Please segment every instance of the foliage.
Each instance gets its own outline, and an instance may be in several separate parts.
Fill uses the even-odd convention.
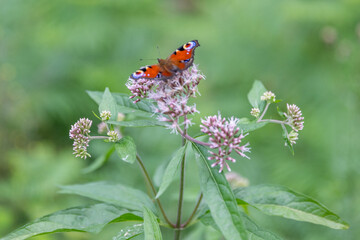
[[[83,206],[62,210],[33,221],[5,236],[2,240],[19,239],[25,239],[29,237],[57,232],[79,231],[83,232],[98,233],[108,224],[116,222],[139,222],[131,227],[124,227],[113,239],[129,239],[144,234],[144,239],[162,239],[160,226],[175,229],[175,238],[179,239],[181,229],[185,229],[199,221],[211,226],[227,239],[281,239],[274,234],[260,228],[246,215],[245,206],[251,206],[267,214],[318,224],[337,229],[346,229],[350,227],[342,219],[314,200],[285,187],[266,185],[244,187],[233,190],[223,171],[223,167],[219,164],[210,164],[213,155],[205,146],[211,146],[204,142],[197,140],[182,132],[181,136],[189,141],[178,149],[164,171],[159,191],[157,192],[142,161],[139,156],[133,139],[127,136],[114,140],[116,143],[111,143],[111,137],[87,135],[89,139],[103,139],[109,144],[115,144],[98,160],[93,163],[96,167],[87,167],[86,172],[94,171],[102,167],[115,149],[120,160],[132,165],[137,159],[146,180],[152,191],[152,197],[156,201],[157,205],[142,191],[118,183],[100,182],[93,182],[82,184],[62,186],[60,193],[74,194],[90,198],[101,203],[90,206]],[[196,206],[187,221],[181,224],[181,212],[184,188],[185,154],[189,145],[193,145],[190,151],[195,157],[199,170],[201,194]],[[104,112],[111,110],[107,117],[102,120],[108,131],[118,131],[120,137],[122,134],[116,124],[111,124],[113,120],[112,116],[117,116],[121,108],[125,105],[139,109],[138,103],[131,104],[127,101],[117,101],[107,88],[102,95],[101,101],[98,93],[88,92],[93,99],[98,102],[100,115],[104,117]],[[256,81],[249,95],[249,101],[255,107],[259,107],[260,102],[267,102],[261,110],[256,122],[241,122],[240,126],[249,131],[256,130],[266,125],[256,125],[262,121],[284,124],[289,120],[265,120],[263,117],[272,101],[275,102],[275,97],[266,100],[264,96],[268,93],[260,81]],[[172,223],[168,218],[159,199],[169,186],[179,168],[181,169],[181,180],[177,224]],[[230,119],[234,124],[232,128],[238,128],[237,121]],[[157,116],[153,115],[148,117],[160,120]],[[125,120],[114,118],[120,122]],[[226,128],[231,128],[231,122]],[[255,127],[246,127],[255,124]],[[214,131],[206,128],[206,131]],[[225,118],[221,121],[225,123]]]
[[[121,182],[145,190],[141,175],[134,166],[118,160],[116,154],[101,158],[111,146],[103,143],[93,144],[90,149],[92,156],[100,162],[89,175],[80,174],[79,167],[89,162],[74,161],[69,150],[70,141],[66,141],[70,124],[80,116],[92,117],[91,111],[97,111],[98,105],[90,104],[84,90],[103,91],[107,85],[112,91],[125,92],[124,81],[140,65],[150,64],[157,60],[138,62],[139,58],[166,57],[177,46],[190,39],[198,39],[201,43],[195,61],[208,76],[206,83],[200,86],[202,97],[196,100],[197,105],[204,115],[216,114],[220,108],[224,116],[241,115],[248,110],[246,94],[255,79],[260,79],[280,96],[300,105],[308,120],[292,158],[283,148],[279,132],[268,124],[262,130],[248,136],[252,146],[251,161],[243,160],[232,166],[233,171],[251,179],[251,186],[266,182],[290,187],[324,202],[353,226],[360,222],[359,211],[359,137],[358,122],[360,118],[359,103],[359,53],[358,1],[230,1],[225,4],[220,1],[104,1],[34,1],[2,0],[0,4],[0,151],[0,189],[0,237],[17,227],[51,212],[73,206],[94,204],[86,199],[56,194],[56,185],[101,181]],[[179,144],[175,136],[169,136],[166,130],[157,128],[124,128],[125,133],[132,135],[141,155],[146,156],[145,164],[151,175],[158,176],[160,161],[168,160]],[[250,208],[251,215],[260,226],[265,226],[286,239],[357,239],[360,233],[358,228],[353,227],[346,231],[337,231],[317,225],[299,223],[260,215]],[[191,158],[188,162],[184,217],[190,214],[199,191],[196,165],[191,165]],[[117,223],[106,227],[98,236],[70,233],[38,236],[33,239],[109,239],[117,233]],[[173,207],[176,203],[178,176],[174,179],[162,197],[165,209]],[[198,227],[196,236],[188,239],[210,239],[217,234],[208,228]],[[144,123],[142,119],[128,124],[157,126],[158,121]],[[252,122],[250,115],[239,122]],[[199,118],[195,117],[194,122],[199,124]],[[269,111],[274,117],[277,111]]]

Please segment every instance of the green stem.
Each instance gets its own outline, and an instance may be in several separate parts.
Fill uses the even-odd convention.
[[[191,215],[187,221],[183,224],[182,223],[181,228],[185,228],[191,221],[195,215],[198,209],[203,197],[203,196],[202,192],[199,197],[196,205]]]
[[[89,139],[93,140],[94,139],[102,139],[105,140],[110,138],[107,136],[89,136]]]
[[[177,240],[180,239],[181,225],[182,204],[183,202],[184,184],[185,165],[185,155],[184,155],[181,163],[181,167],[180,184],[180,188],[178,205],[177,218],[175,226],[176,227],[175,234],[175,238],[173,239]]]
[[[270,104],[270,102],[267,102],[267,103],[264,110],[263,111],[261,115],[257,121],[258,122],[260,122],[266,113]]]
[[[141,168],[147,183],[149,184],[155,197],[157,194],[156,190],[146,169],[139,155],[137,153],[136,158]],[[165,220],[170,226],[174,228],[175,226],[168,218],[165,212],[159,199],[155,199]]]
[[[180,187],[178,205],[177,218],[175,226],[176,228],[175,233],[174,240],[178,240],[180,239],[181,227],[181,218],[183,202],[184,189],[185,175],[185,155],[184,153],[181,163],[180,182]],[[182,146],[184,146],[186,142],[185,138],[182,138]],[[185,135],[186,134],[186,130],[184,130]]]

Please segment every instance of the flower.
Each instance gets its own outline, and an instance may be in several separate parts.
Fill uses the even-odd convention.
[[[261,100],[269,102],[275,102],[275,96],[276,98],[275,94],[270,91],[266,91],[268,92],[264,92],[264,93],[260,98]]]
[[[120,135],[118,131],[117,131],[111,130],[113,131],[108,131],[107,134],[109,137],[109,142],[116,142],[120,140]]]
[[[298,132],[297,132],[293,130],[288,134],[287,138],[288,136],[288,141],[291,145],[291,146],[295,144],[296,144],[296,140],[298,140]],[[289,145],[288,144],[286,140],[285,142],[285,146]]]
[[[135,103],[139,102],[142,98],[146,98],[148,94],[148,93],[153,87],[156,83],[156,81],[154,80],[150,80],[142,78],[137,80],[136,80],[129,78],[129,80],[126,85],[131,92],[132,94],[132,96],[130,96],[130,99],[137,97],[139,97],[133,102]]]
[[[252,108],[250,114],[256,118],[258,118],[260,115],[260,109],[258,108]]]
[[[79,157],[85,159],[92,156],[87,152],[87,148],[89,145],[90,140],[89,137],[90,132],[90,128],[92,124],[92,121],[86,118],[81,118],[81,119],[77,121],[74,125],[71,126],[71,130],[69,132],[69,137],[74,140],[73,147],[73,153],[75,157]]]
[[[247,134],[243,135],[242,133],[238,134],[240,130],[237,126],[239,119],[232,117],[227,120],[221,117],[220,113],[217,114],[219,115],[209,116],[201,120],[202,125],[200,125],[202,132],[207,134],[211,137],[209,138],[210,144],[210,148],[218,150],[215,152],[209,151],[212,156],[207,159],[211,160],[215,160],[217,161],[210,166],[214,167],[220,164],[220,168],[219,172],[222,172],[225,165],[227,167],[228,171],[232,171],[226,161],[227,160],[234,162],[237,161],[233,158],[229,156],[233,150],[238,154],[243,157],[250,158],[244,152],[250,152],[249,143],[247,143],[244,145],[240,146],[241,141]]]
[[[287,104],[287,113],[284,113],[284,114],[287,118],[287,122],[289,123],[293,130],[297,132],[303,129],[304,119],[304,117],[302,117],[302,113],[298,106],[297,106],[294,104],[291,105]]]
[[[156,103],[153,110],[158,115],[157,118],[160,121],[169,122],[168,128],[172,130],[173,133],[177,133],[178,127],[181,125],[186,129],[193,124],[191,120],[193,120],[187,116],[200,112],[196,109],[196,105],[189,105],[188,102],[191,97],[195,97],[198,93],[198,85],[202,79],[206,78],[201,74],[196,65],[193,65],[193,67],[176,74],[174,77],[166,80],[155,80],[141,79],[135,80],[130,78],[126,86],[128,87],[132,94],[131,98],[138,98],[133,102],[135,103],[144,98],[152,100]],[[181,123],[179,119],[183,117],[184,121]]]
[[[100,113],[100,117],[102,121],[108,121],[111,117],[112,115],[110,111],[105,110]]]

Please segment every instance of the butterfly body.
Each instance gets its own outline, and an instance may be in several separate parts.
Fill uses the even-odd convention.
[[[129,76],[135,80],[142,78],[148,79],[165,80],[171,78],[178,72],[184,71],[192,65],[194,60],[194,52],[197,47],[200,46],[197,40],[193,40],[183,45],[177,49],[166,59],[157,59],[159,64],[149,65],[141,68]]]

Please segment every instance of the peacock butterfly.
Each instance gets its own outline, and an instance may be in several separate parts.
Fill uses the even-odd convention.
[[[158,64],[153,65],[149,65],[141,68],[129,76],[135,80],[142,78],[148,79],[165,80],[170,78],[174,76],[177,72],[181,72],[185,70],[190,67],[193,63],[194,59],[194,54],[196,47],[200,46],[197,40],[193,40],[183,45],[177,49],[166,59],[158,59]]]

